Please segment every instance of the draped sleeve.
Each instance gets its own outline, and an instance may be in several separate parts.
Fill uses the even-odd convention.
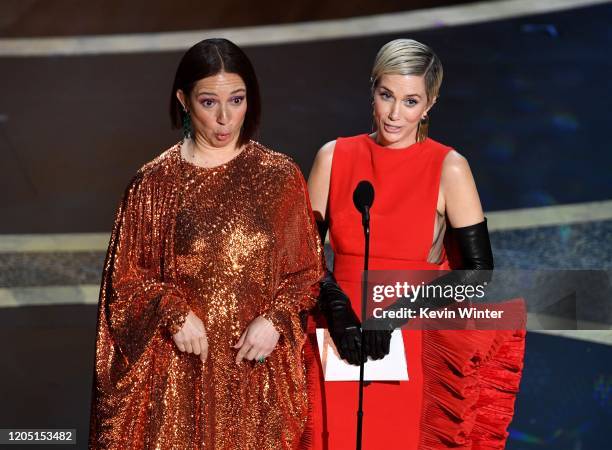
[[[172,222],[171,202],[169,197],[171,193],[158,186],[155,180],[140,172],[128,186],[116,215],[103,275],[103,285],[101,295],[104,299],[101,318],[107,325],[113,342],[123,357],[130,361],[135,360],[142,353],[153,335],[159,327],[165,327],[171,335],[179,330],[190,308],[180,291],[164,274],[164,266],[169,263],[166,258],[168,223]]]
[[[270,320],[281,334],[290,339],[302,329],[295,328],[299,323],[299,313],[312,308],[316,303],[319,291],[319,282],[323,276],[324,259],[322,247],[311,208],[306,183],[299,168],[291,161],[286,178],[280,182],[284,191],[276,208],[274,223],[276,228],[278,263],[278,283],[275,296],[270,306],[262,315]]]

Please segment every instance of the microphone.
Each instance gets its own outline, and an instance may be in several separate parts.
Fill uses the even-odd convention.
[[[358,184],[353,193],[353,201],[356,208],[362,215],[362,223],[364,228],[369,221],[369,210],[373,204],[374,198],[374,190],[373,186],[370,182],[366,180],[361,180]]]
[[[362,280],[361,305],[361,318],[365,321],[366,313],[366,306],[368,279],[370,228],[370,216],[369,212],[374,200],[374,189],[372,184],[366,180],[362,180],[357,185],[353,193],[353,201],[356,208],[362,215],[362,222],[364,233],[365,248],[364,251],[364,270]],[[364,359],[365,355],[364,344],[360,348],[360,363],[359,390],[357,418],[356,449],[362,450],[363,407],[364,371]],[[360,328],[361,332],[362,344],[363,344],[363,329]]]

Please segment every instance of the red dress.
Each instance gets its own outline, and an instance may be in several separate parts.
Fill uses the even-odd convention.
[[[510,331],[436,331],[402,330],[410,381],[392,382],[373,382],[364,388],[363,450],[376,450],[448,448],[476,449],[504,448],[522,370],[525,334],[524,330]],[[332,163],[328,210],[330,240],[334,255],[334,276],[351,300],[354,310],[360,315],[360,288],[364,249],[361,219],[352,202],[352,194],[359,180],[369,180],[375,188],[375,198],[371,213],[370,270],[450,269],[444,248],[431,252],[443,236],[445,221],[436,211],[442,164],[450,148],[430,139],[403,149],[389,149],[376,144],[367,134],[337,139]],[[355,449],[358,382],[324,382],[320,359],[311,348],[306,348],[308,364],[317,365],[319,377],[310,376],[315,420],[314,447],[333,450]],[[311,346],[317,342],[311,337]]]

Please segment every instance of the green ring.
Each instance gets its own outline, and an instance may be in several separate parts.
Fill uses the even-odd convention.
[[[265,361],[265,357],[261,357],[257,359],[258,363],[264,363]]]

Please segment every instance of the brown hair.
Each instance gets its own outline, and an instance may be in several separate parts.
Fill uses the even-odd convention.
[[[259,127],[261,112],[261,104],[259,86],[254,69],[248,57],[238,46],[226,39],[206,39],[192,46],[183,56],[177,69],[170,98],[170,115],[172,127],[178,129],[182,127],[185,119],[185,113],[175,93],[180,89],[188,97],[197,82],[201,79],[223,72],[236,74],[240,76],[246,85],[247,110],[238,141],[238,145],[242,145],[255,136]]]

